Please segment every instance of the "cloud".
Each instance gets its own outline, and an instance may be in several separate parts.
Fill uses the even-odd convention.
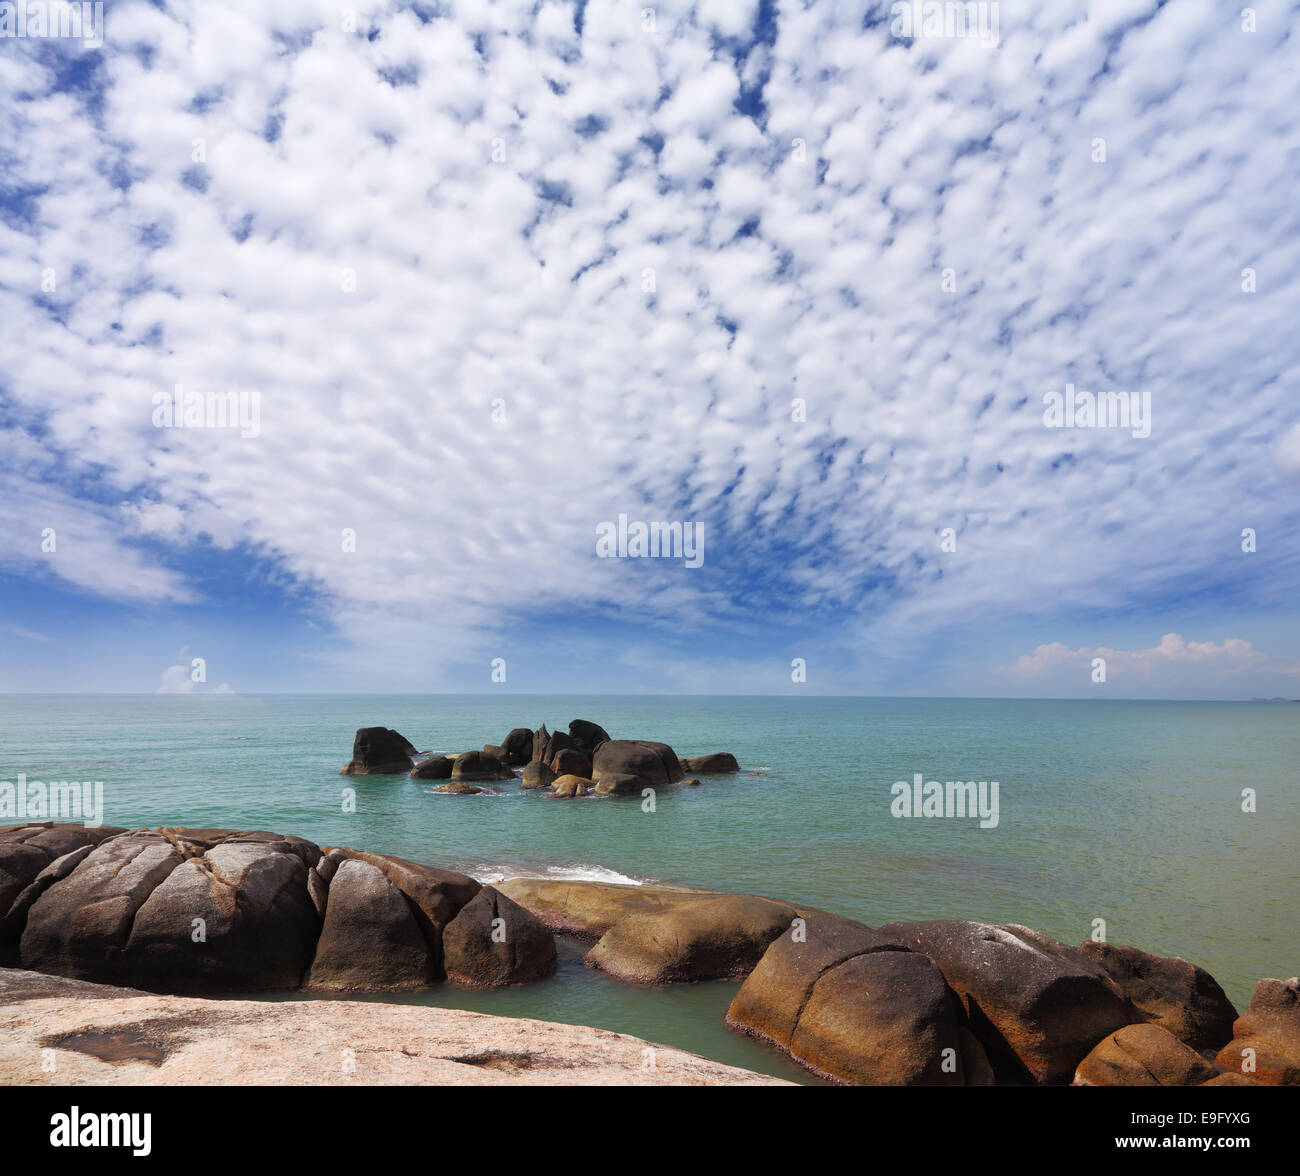
[[[22,42],[0,62],[0,121],[10,193],[0,204],[0,315],[12,334],[1,384],[0,444],[23,456],[0,486],[2,562],[120,600],[181,602],[198,598],[185,559],[201,542],[268,560],[340,638],[322,657],[423,676],[529,618],[602,610],[659,628],[708,633],[773,615],[814,616],[858,651],[984,620],[1056,615],[1105,600],[1116,610],[1158,610],[1192,585],[1280,608],[1300,571],[1300,510],[1280,472],[1295,467],[1298,407],[1284,377],[1300,360],[1293,316],[1300,270],[1294,163],[1300,148],[1285,19],[1264,13],[1253,35],[1206,4],[1002,4],[998,50],[955,39],[895,40],[879,5],[777,5],[769,28],[758,5],[669,5],[646,32],[635,4],[445,5],[439,18],[362,3],[352,32],[329,5],[232,3],[176,12],[125,0],[109,13],[106,47],[93,66],[70,73],[59,53]],[[595,525],[618,516],[704,520],[711,540],[707,568],[674,577],[594,558]],[[1042,395],[1065,386],[1150,393],[1152,436],[1043,427]],[[153,396],[175,388],[258,394],[261,432],[152,427]],[[1249,578],[1227,562],[1245,525],[1274,545]],[[37,537],[49,518],[60,526],[59,560],[41,561]],[[956,554],[939,550],[941,528],[959,533]],[[1255,295],[1240,289],[1246,266],[1260,273]]]

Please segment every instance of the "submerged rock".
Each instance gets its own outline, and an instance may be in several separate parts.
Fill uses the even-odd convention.
[[[594,784],[590,779],[575,775],[568,774],[557,778],[552,787],[553,796],[564,798],[581,797],[586,795],[593,790]]]
[[[345,765],[339,774],[350,775],[377,774],[394,774],[410,771],[412,758],[417,752],[415,746],[394,730],[381,727],[358,728],[355,736],[352,759]]]
[[[734,755],[724,752],[720,752],[694,757],[682,760],[683,770],[690,773],[699,773],[705,775],[735,773],[740,772],[740,766]]]
[[[452,781],[438,786],[431,790],[436,793],[459,795],[474,795],[482,793],[484,789],[480,786],[463,781]]]

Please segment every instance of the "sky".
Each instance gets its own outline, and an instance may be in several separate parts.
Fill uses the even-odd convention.
[[[112,1],[103,7],[102,42],[0,35],[0,691],[766,693],[1241,699],[1300,696],[1300,57],[1295,4],[1128,0],[987,3],[974,30],[885,3],[777,0],[381,3]],[[605,544],[623,524],[680,523],[696,554]],[[1076,406],[1111,400],[1094,428]]]

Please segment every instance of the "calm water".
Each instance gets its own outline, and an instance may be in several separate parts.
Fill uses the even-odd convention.
[[[1209,969],[1241,1007],[1261,975],[1288,977],[1300,971],[1300,804],[1300,704],[708,697],[486,696],[0,697],[0,778],[103,780],[106,824],[192,824],[270,829],[406,857],[491,879],[516,873],[673,882],[795,899],[878,925],[891,920],[948,917],[1024,923],[1077,944],[1102,917],[1110,940],[1193,960]],[[357,726],[394,726],[422,749],[457,751],[497,742],[514,726],[563,728],[576,716],[600,722],[616,738],[663,739],[682,756],[729,749],[753,775],[707,778],[700,788],[669,790],[648,815],[637,799],[552,801],[507,784],[503,794],[463,797],[432,794],[433,782],[397,777],[340,778]],[[619,986],[585,971],[573,956],[557,983],[506,993],[434,993],[428,1002],[599,1025],[790,1077],[778,1057],[719,1026],[734,984],[687,986],[666,995]],[[985,830],[972,820],[899,820],[890,815],[890,786],[920,771],[928,779],[998,780],[1001,824]],[[1259,812],[1241,813],[1241,788],[1256,788]],[[357,812],[342,812],[343,789],[356,788]]]

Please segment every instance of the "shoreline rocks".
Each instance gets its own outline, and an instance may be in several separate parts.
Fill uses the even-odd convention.
[[[830,1082],[862,1085],[1300,1085],[1300,980],[1261,979],[1249,1009],[1227,1026],[1230,1003],[1210,974],[1184,960],[1099,944],[1070,947],[1025,926],[945,920],[886,924],[878,929],[795,903],[698,889],[525,878],[484,886],[471,877],[401,859],[263,831],[186,828],[91,830],[46,823],[0,828],[0,860],[10,897],[0,916],[6,949],[25,973],[176,995],[264,990],[411,992],[443,981],[482,988],[545,980],[556,968],[555,934],[575,935],[591,943],[584,962],[620,982],[648,986],[740,979],[724,1023],[768,1043]],[[479,787],[454,780],[443,787]]]

